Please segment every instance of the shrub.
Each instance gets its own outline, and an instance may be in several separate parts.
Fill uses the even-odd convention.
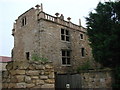
[[[38,61],[47,62],[49,60],[46,58],[41,57],[36,54],[33,54],[32,57],[33,62],[34,61]]]
[[[85,63],[77,68],[77,72],[80,72],[82,70],[87,70],[91,69],[91,67],[90,62],[86,61]]]

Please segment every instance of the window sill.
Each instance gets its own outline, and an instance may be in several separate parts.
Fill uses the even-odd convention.
[[[61,65],[64,67],[71,67],[73,65]]]
[[[27,24],[23,26],[20,27],[23,28],[27,26]]]
[[[70,43],[72,42],[66,41],[61,40],[61,42],[66,43]]]
[[[86,41],[84,39],[80,39],[82,41]]]
[[[84,57],[82,56],[81,58],[85,58],[85,55]]]

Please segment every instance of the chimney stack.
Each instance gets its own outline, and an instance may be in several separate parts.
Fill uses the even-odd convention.
[[[81,19],[79,19],[79,26],[81,26]]]

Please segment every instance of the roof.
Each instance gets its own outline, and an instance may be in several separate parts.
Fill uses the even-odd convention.
[[[4,56],[0,56],[0,62],[10,62],[11,61],[11,57]]]

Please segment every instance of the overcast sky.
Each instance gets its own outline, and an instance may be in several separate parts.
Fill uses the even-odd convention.
[[[12,35],[11,36],[14,21],[16,20],[18,16],[19,16],[27,10],[34,6],[38,4],[43,4],[43,11],[49,14],[54,16],[56,12],[60,12],[59,13],[64,15],[66,21],[67,16],[72,18],[71,21],[76,24],[79,24],[79,18],[81,19],[82,23],[82,24],[85,28],[85,18],[83,17],[87,17],[90,11],[94,10],[96,7],[99,1],[105,2],[104,1],[104,0],[0,0],[0,56],[11,56],[11,49],[13,48],[14,44],[14,39]],[[107,1],[109,0],[106,0]]]

